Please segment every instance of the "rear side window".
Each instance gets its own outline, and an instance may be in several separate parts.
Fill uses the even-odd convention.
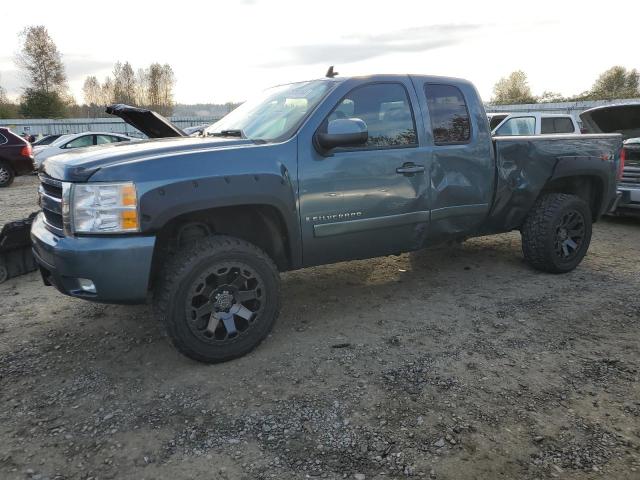
[[[125,140],[120,137],[118,137],[110,135],[97,135],[96,138],[96,144],[99,145],[109,143],[115,143],[123,140]]]
[[[67,143],[64,147],[69,149],[73,148],[77,148],[91,146],[93,145],[93,135],[86,135],[77,138]]]
[[[535,134],[535,117],[517,117],[509,119],[498,128],[496,134],[500,136],[508,136],[531,135]]]
[[[8,140],[4,135],[0,134],[0,145],[2,145],[9,142],[8,141]]]
[[[571,119],[566,117],[543,117],[541,120],[541,134],[573,133],[574,133],[574,127],[573,123]]]
[[[417,144],[416,130],[411,106],[406,90],[402,84],[396,83],[375,83],[354,88],[339,102],[327,119],[329,121],[344,118],[359,118],[366,123],[368,131],[367,147],[374,148],[409,146]]]
[[[425,84],[425,93],[431,122],[434,141],[435,145],[442,145],[468,143],[471,131],[469,114],[466,103],[461,91],[456,87],[451,85],[435,84]]]

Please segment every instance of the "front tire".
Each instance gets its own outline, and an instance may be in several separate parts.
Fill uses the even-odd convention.
[[[164,326],[174,346],[183,354],[197,361],[208,363],[224,362],[247,354],[263,341],[270,331],[279,313],[280,303],[280,290],[278,270],[267,254],[257,247],[243,240],[226,236],[212,236],[179,251],[165,266],[154,296],[154,309]]]
[[[15,177],[15,173],[11,167],[5,162],[0,162],[0,188],[10,186],[13,182]]]
[[[579,265],[588,250],[592,233],[592,219],[589,207],[583,200],[574,195],[559,193],[550,193],[539,198],[526,219],[521,229],[523,254],[527,262],[535,268],[539,270],[551,273],[565,273],[573,270]]]

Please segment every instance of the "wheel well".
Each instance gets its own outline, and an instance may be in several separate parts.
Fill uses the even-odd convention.
[[[594,223],[599,216],[603,192],[603,186],[602,182],[598,177],[592,176],[573,176],[571,177],[565,177],[553,180],[547,184],[541,193],[541,195],[548,193],[564,193],[576,195],[589,205]]]
[[[289,241],[284,221],[280,213],[276,208],[266,205],[242,205],[244,206],[222,207],[197,211],[181,215],[171,220],[158,232],[151,274],[152,282],[167,255],[187,245],[207,236],[215,234],[223,234],[243,239],[257,246],[266,252],[273,260],[281,272],[287,270],[291,264]]]

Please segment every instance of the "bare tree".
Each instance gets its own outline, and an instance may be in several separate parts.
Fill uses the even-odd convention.
[[[71,97],[68,95],[65,70],[62,62],[61,55],[47,30],[44,26],[31,26],[21,32],[22,48],[15,58],[16,64],[22,71],[28,83],[21,98],[20,107],[20,112],[27,117],[60,117],[66,115]]]
[[[145,106],[153,109],[165,115],[171,115],[174,106],[173,91],[175,84],[175,76],[170,65],[166,64],[153,63],[147,69],[138,69],[137,75],[129,62],[118,62],[114,65],[113,78],[108,76],[102,84],[94,77],[87,77],[83,90],[86,103],[91,110],[91,105],[102,106],[112,103],[124,103],[132,105]]]
[[[61,93],[66,90],[66,76],[60,53],[44,26],[32,26],[25,29],[21,34],[23,42],[23,47],[16,57],[16,63],[25,73],[29,83],[29,88],[41,92],[49,93],[56,92]]]
[[[163,67],[158,63],[152,63],[147,70],[147,94],[148,106],[154,109],[158,109],[161,104],[161,89],[163,73]]]
[[[114,103],[114,85],[113,81],[110,77],[106,77],[105,80],[101,86],[101,105],[106,105]]]
[[[121,70],[120,80],[121,98],[117,101],[128,104],[133,104],[136,102],[137,90],[137,83],[135,74],[130,62],[125,62]]]
[[[83,87],[83,92],[85,103],[88,105],[97,105],[101,103],[101,86],[98,80],[95,76],[90,76],[85,79]]]
[[[83,93],[85,104],[89,107],[88,112],[92,117],[96,117],[102,103],[102,95],[101,86],[98,80],[95,76],[90,76],[85,79],[83,86]]]
[[[167,115],[171,115],[174,103],[173,98],[173,89],[175,85],[175,75],[170,65],[166,64],[162,66],[160,88],[160,109],[162,114]]]
[[[136,90],[135,101],[134,103],[140,106],[149,105],[148,96],[148,74],[147,70],[141,68],[137,70],[136,79]]]

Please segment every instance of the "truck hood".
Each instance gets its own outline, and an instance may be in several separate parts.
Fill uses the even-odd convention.
[[[184,137],[187,136],[184,132],[173,124],[167,119],[154,111],[122,104],[115,104],[106,107],[106,113],[117,116],[150,138]]]
[[[626,104],[613,105],[598,107],[587,110],[580,114],[580,118],[583,123],[583,127],[587,129],[588,133],[621,133],[624,140],[637,137],[640,137],[640,103],[630,103]]]
[[[87,181],[91,175],[100,169],[127,162],[151,161],[155,158],[206,150],[213,151],[240,147],[257,144],[253,141],[248,139],[210,137],[206,138],[198,137],[181,137],[179,138],[172,138],[148,140],[136,142],[122,142],[84,148],[79,148],[47,158],[41,168],[44,173],[56,179],[67,181]]]

